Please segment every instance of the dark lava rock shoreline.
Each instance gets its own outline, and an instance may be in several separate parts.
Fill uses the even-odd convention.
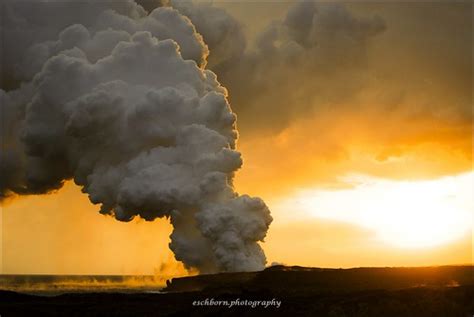
[[[414,268],[390,268],[324,269],[280,266],[270,268],[260,272],[242,273],[228,273],[172,279],[162,293],[74,293],[48,297],[23,294],[5,291],[0,291],[0,313],[1,317],[18,316],[240,316],[323,316],[365,317],[369,316],[410,317],[472,317],[474,312],[474,299],[473,266],[457,266]],[[251,304],[264,301],[280,301],[279,308],[275,305],[264,306]],[[229,307],[229,302],[240,303]],[[215,305],[205,305],[206,300]]]

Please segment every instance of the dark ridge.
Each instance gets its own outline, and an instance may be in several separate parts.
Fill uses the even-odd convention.
[[[380,289],[400,289],[425,286],[430,287],[447,287],[473,284],[474,266],[451,266],[403,268],[398,267],[392,268],[363,268],[341,269],[314,268],[295,266],[284,266],[280,265],[268,268],[260,272],[225,273],[175,278],[168,282],[163,291],[174,292],[199,291],[208,289],[226,291],[234,289],[261,290],[280,290],[293,289],[318,291],[350,291]]]
[[[0,291],[0,315],[5,317],[26,316],[164,316],[174,317],[185,316],[236,316],[240,317],[255,316],[274,316],[361,317],[470,317],[474,315],[474,300],[473,266],[454,266],[411,268],[377,268],[331,269],[277,266],[258,272],[215,274],[173,279],[167,286],[167,293],[124,293],[102,292],[70,293],[57,296],[34,296],[4,291]],[[196,303],[211,299],[215,302],[228,301],[280,301],[280,306],[273,305],[266,307],[238,305],[231,308],[225,305],[197,305]]]

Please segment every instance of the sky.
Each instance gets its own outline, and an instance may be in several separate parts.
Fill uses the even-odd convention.
[[[236,192],[259,196],[266,202],[273,218],[264,243],[260,243],[267,257],[267,264],[277,263],[318,267],[417,266],[473,263],[473,230],[472,113],[472,4],[468,2],[382,2],[319,3],[316,9],[311,2],[299,5],[292,2],[216,2],[212,4],[200,3],[194,6],[175,6],[192,21],[209,47],[208,67],[215,72],[220,83],[227,89],[230,105],[236,114],[239,134],[237,149],[242,153],[243,165],[235,174],[234,185]],[[67,181],[63,188],[44,195],[8,197],[1,209],[2,232],[1,272],[11,274],[188,274],[168,248],[172,226],[167,219],[156,219],[152,222],[137,218],[125,223],[97,212],[97,208],[73,181]],[[209,6],[217,10],[208,17]]]

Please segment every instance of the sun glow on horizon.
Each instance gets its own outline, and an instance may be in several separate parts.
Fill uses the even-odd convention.
[[[353,175],[343,179],[352,188],[339,190],[308,189],[300,191],[295,195],[280,202],[278,209],[291,207],[311,217],[335,220],[346,222],[370,229],[375,233],[376,239],[396,247],[405,248],[423,248],[439,246],[456,240],[466,235],[473,227],[473,218],[474,206],[472,197],[474,172],[431,180],[415,181],[398,181],[375,178],[363,175]]]

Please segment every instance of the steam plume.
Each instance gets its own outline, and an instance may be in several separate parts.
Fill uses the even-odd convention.
[[[174,226],[170,246],[178,260],[203,272],[260,270],[267,260],[257,241],[263,241],[272,219],[268,208],[261,199],[237,194],[232,185],[233,174],[242,166],[241,154],[234,149],[237,138],[236,118],[228,103],[226,89],[219,84],[215,74],[205,68],[208,49],[190,20],[169,7],[158,8],[149,14],[133,1],[122,0],[109,3],[98,2],[4,3],[6,20],[2,27],[6,45],[2,52],[2,79],[0,97],[2,115],[0,165],[1,172],[0,187],[1,199],[13,194],[44,194],[61,187],[65,180],[72,179],[81,186],[93,204],[100,204],[100,213],[113,215],[119,221],[129,221],[137,215],[147,220],[168,216]]]

